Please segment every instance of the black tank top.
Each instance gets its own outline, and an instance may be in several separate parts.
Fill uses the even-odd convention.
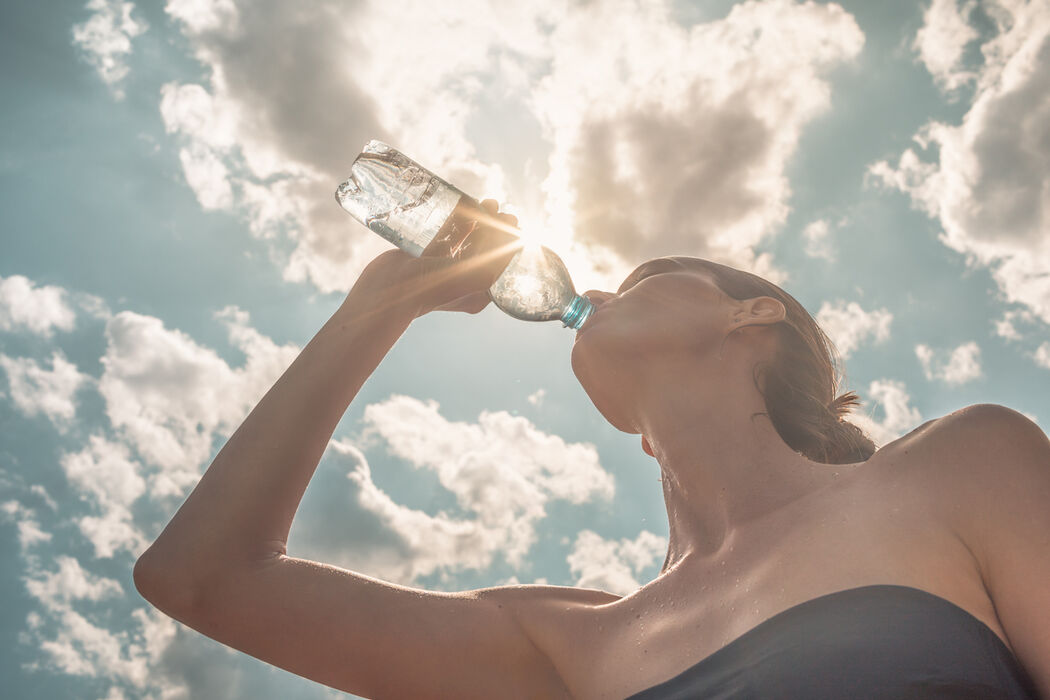
[[[871,585],[824,595],[779,613],[670,680],[631,696],[628,700],[745,700],[797,699],[808,700],[927,700],[932,699],[1039,700],[1034,684],[1003,641],[977,618],[949,601],[919,589],[897,585]]]

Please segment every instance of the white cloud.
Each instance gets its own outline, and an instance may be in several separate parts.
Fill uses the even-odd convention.
[[[1050,6],[1046,3],[991,0],[981,8],[996,23],[997,33],[981,45],[984,62],[977,74],[975,94],[970,108],[958,126],[930,121],[914,137],[924,155],[909,148],[902,153],[896,166],[882,160],[869,167],[870,179],[909,194],[913,206],[939,221],[943,230],[940,239],[947,246],[965,255],[969,265],[989,267],[1005,300],[1025,306],[1045,323],[1050,321],[1050,215],[1050,102],[1044,98],[1050,89]]]
[[[441,527],[430,527],[428,537],[438,536],[444,547],[433,541],[427,548],[413,547],[433,565],[486,567],[495,553],[501,553],[512,566],[519,566],[535,539],[535,524],[545,516],[545,503],[557,498],[577,505],[595,499],[610,500],[614,493],[614,478],[602,469],[595,448],[587,444],[573,444],[539,430],[526,419],[503,412],[483,412],[476,423],[452,422],[440,415],[437,403],[396,395],[383,403],[369,405],[365,410],[366,435],[382,437],[390,453],[411,463],[414,467],[435,472],[442,486],[454,495],[459,507],[474,514],[475,519],[460,521],[433,519],[422,513],[405,509],[391,502],[388,497],[370,486],[364,459],[351,475],[362,488],[361,504],[382,515],[390,528],[412,543],[423,537],[419,521],[429,519]]]
[[[154,677],[161,657],[175,635],[176,623],[158,611],[138,609],[131,612],[131,620],[138,624],[129,625],[127,619],[119,618],[119,631],[108,629],[101,621],[110,617],[108,609],[101,614],[76,609],[83,604],[92,611],[100,609],[97,603],[105,601],[115,604],[127,594],[117,580],[91,573],[75,558],[60,553],[51,560],[56,567],[47,570],[40,567],[40,557],[28,556],[23,551],[23,560],[28,566],[24,580],[27,592],[40,604],[38,610],[31,610],[26,617],[27,628],[20,636],[20,643],[35,645],[40,658],[26,665],[26,670],[43,670],[93,678],[105,678],[131,686],[139,691],[137,697],[174,697],[178,689],[165,679]]]
[[[41,336],[50,337],[55,329],[66,331],[73,330],[75,314],[66,302],[66,291],[59,287],[49,285],[40,287],[22,275],[16,275],[5,278],[0,277],[0,330],[8,331],[24,329]]]
[[[297,245],[285,264],[285,278],[310,281],[325,291],[345,290],[366,262],[387,245],[351,221],[327,196],[344,177],[358,147],[370,138],[385,139],[475,195],[506,198],[506,172],[532,171],[530,180],[543,185],[512,193],[567,261],[582,288],[604,286],[644,255],[698,253],[775,275],[769,256],[756,257],[753,247],[785,221],[790,193],[785,173],[803,127],[831,104],[825,72],[858,55],[864,38],[855,21],[837,5],[771,0],[741,4],[722,20],[686,28],[676,23],[667,3],[619,0],[567,4],[561,1],[433,4],[422,0],[366,0],[347,13],[324,3],[251,3],[171,0],[166,7],[211,73],[206,84],[165,86],[161,109],[167,128],[184,143],[183,168],[204,207],[235,209],[245,213],[256,236],[288,235]],[[492,122],[539,137],[544,152],[537,152],[537,139],[500,149],[500,163],[481,161],[473,143],[485,141],[476,124]],[[267,61],[277,40],[296,61]],[[375,41],[396,25],[399,41]]]
[[[918,426],[921,420],[921,413],[910,405],[911,398],[903,382],[885,379],[871,381],[867,394],[867,400],[873,404],[867,413],[854,413],[848,419],[866,432],[878,446],[883,446]],[[882,419],[877,421],[875,417],[876,407],[881,408]]]
[[[790,189],[784,172],[805,124],[828,108],[831,94],[821,73],[858,55],[865,39],[854,19],[837,5],[775,1],[736,4],[726,18],[684,29],[671,18],[668,4],[623,0],[572,5],[553,18],[551,73],[537,82],[530,101],[555,149],[550,158],[551,171],[543,186],[551,222],[571,222],[589,257],[603,249],[632,265],[642,258],[675,253],[700,255],[775,275],[768,259],[755,257],[754,246],[785,221]]]
[[[541,405],[546,395],[546,390],[541,388],[527,397],[527,401],[532,405],[537,407]]]
[[[111,686],[106,696],[99,699],[102,700],[127,700],[127,697],[119,686]]]
[[[1034,316],[1029,312],[1025,310],[1012,310],[1004,313],[1002,318],[994,322],[995,329],[998,336],[1008,340],[1014,341],[1021,340],[1022,335],[1017,329],[1017,323],[1031,324],[1035,322]]]
[[[26,580],[26,590],[49,610],[55,610],[73,601],[82,600],[98,601],[108,597],[115,597],[123,595],[123,589],[116,580],[90,574],[81,565],[79,561],[69,556],[60,555],[55,558],[58,569],[51,571],[38,572]]]
[[[459,491],[471,508],[480,508],[489,496],[500,499],[496,486],[528,482],[553,497],[580,504],[595,497],[610,499],[614,493],[613,477],[603,470],[593,444],[567,443],[559,437],[542,432],[526,419],[502,411],[481,413],[475,424],[448,421],[440,415],[436,401],[423,402],[408,396],[394,396],[384,402],[367,406],[364,419],[367,432],[381,436],[388,442],[390,451],[418,466],[434,469],[445,485]],[[492,493],[484,497],[483,492],[491,489]]]
[[[166,329],[159,319],[124,311],[111,318],[106,329],[108,344],[102,363],[105,369],[99,385],[110,421],[147,462],[161,469],[151,476],[150,490],[155,495],[182,495],[197,480],[202,463],[211,455],[214,437],[230,434],[294,358],[300,349],[292,345],[278,346],[248,326],[248,314],[230,306],[216,315],[226,323],[231,343],[247,356],[243,367],[232,368],[210,348],[201,347],[181,331]]]
[[[802,233],[805,244],[804,250],[807,256],[814,258],[821,258],[830,261],[835,261],[835,254],[829,238],[829,225],[826,220],[818,219],[807,225]]]
[[[232,0],[168,0],[165,10],[169,15],[184,24],[190,33],[197,34],[217,31],[224,32],[235,32],[238,27],[238,14],[237,9]]]
[[[146,491],[146,482],[139,473],[140,467],[131,460],[127,448],[120,444],[111,442],[98,435],[91,435],[88,446],[79,452],[64,454],[60,461],[68,482],[99,511],[100,515],[84,516],[76,520],[80,530],[93,545],[98,557],[112,557],[116,551],[125,550],[137,555],[147,546],[145,535],[134,525],[130,508],[133,502]]]
[[[47,542],[52,539],[52,534],[43,530],[38,521],[34,510],[14,500],[10,500],[0,504],[0,512],[4,515],[3,519],[16,525],[20,547],[23,552],[40,543]]]
[[[927,345],[921,344],[917,345],[915,349],[916,354],[922,366],[924,374],[928,380],[940,380],[948,384],[959,385],[973,380],[982,376],[980,360],[980,349],[976,342],[971,341],[960,345],[954,349],[945,357],[944,353],[935,351]]]
[[[85,7],[93,13],[84,23],[73,26],[73,44],[80,49],[88,63],[94,67],[102,79],[111,89],[119,100],[124,96],[119,84],[130,71],[125,60],[132,50],[131,39],[145,32],[148,27],[144,21],[134,19],[130,14],[134,9],[133,3],[120,0],[90,0]]]
[[[74,364],[70,363],[61,352],[56,350],[51,357],[52,370],[48,370],[31,358],[13,358],[0,353],[0,367],[6,372],[10,388],[10,395],[16,407],[26,416],[45,415],[61,430],[65,430],[75,415],[74,395],[81,386],[90,381],[90,377],[79,372]]]
[[[889,337],[893,314],[884,308],[866,312],[857,302],[838,301],[834,304],[827,302],[823,303],[815,319],[831,339],[842,357],[846,358],[868,338],[872,337],[875,343],[885,342]]]
[[[35,484],[30,487],[30,492],[37,496],[39,498],[53,511],[57,510],[58,506],[54,499],[50,495],[45,488],[45,487],[39,484]]]
[[[919,55],[920,59],[942,89],[952,91],[976,79],[976,74],[962,69],[962,60],[966,46],[978,37],[978,32],[965,21],[977,4],[970,0],[960,7],[957,0],[933,0],[925,12],[923,26],[918,32],[913,43],[913,48]]]
[[[589,529],[579,532],[567,559],[577,587],[602,589],[618,595],[626,595],[643,585],[636,578],[644,569],[659,561],[666,553],[667,539],[643,530],[635,539],[607,540]]]
[[[142,634],[129,635],[128,630],[116,632],[92,621],[88,616],[67,603],[51,607],[49,614],[54,630],[51,635],[34,629],[32,639],[49,663],[45,664],[36,663],[37,667],[43,667],[53,672],[57,670],[68,675],[119,680],[139,689],[164,684],[149,678],[157,660],[144,651],[141,643],[133,640]],[[168,620],[173,629],[175,622]]]
[[[42,544],[55,542],[51,534],[41,529],[34,509],[15,500],[0,503],[0,519],[17,523],[25,589],[37,605],[26,613],[25,628],[19,633],[19,644],[30,647],[31,661],[23,665],[24,670],[106,679],[135,690],[135,697],[176,699],[180,690],[166,675],[157,673],[162,657],[176,634],[177,623],[155,609],[133,609],[128,617],[119,610],[129,599],[125,589],[118,580],[90,572],[77,558]],[[111,460],[86,469],[72,468],[70,483],[101,498],[131,500],[141,487],[129,486],[125,469]],[[47,503],[51,498],[41,486],[33,485],[28,491]],[[60,515],[64,516],[70,510],[64,506]]]
[[[1043,342],[1036,350],[1034,354],[1034,359],[1039,366],[1050,370],[1050,342]]]
[[[214,152],[203,147],[198,143],[190,147],[180,149],[179,156],[187,182],[196,195],[202,209],[224,209],[230,207],[233,201],[233,195],[227,168]]]

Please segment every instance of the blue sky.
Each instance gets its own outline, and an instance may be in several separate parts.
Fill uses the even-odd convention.
[[[1048,428],[1050,403],[1050,6],[1019,0],[834,3],[611,0],[441,4],[403,0],[316,1],[170,0],[166,2],[5,2],[0,10],[0,68],[5,98],[0,117],[0,199],[5,215],[0,252],[0,552],[7,563],[0,571],[0,670],[9,698],[321,698],[339,694],[224,648],[152,611],[132,588],[131,567],[244,416],[338,305],[361,269],[385,244],[340,211],[331,194],[368,138],[387,140],[473,194],[500,198],[534,236],[562,254],[580,288],[609,288],[644,258],[673,254],[701,255],[771,276],[818,316],[844,355],[848,382],[866,401],[856,420],[882,445],[923,422],[979,401],[1006,404]],[[404,584],[447,591],[537,581],[628,592],[657,575],[668,531],[656,465],[596,413],[569,370],[570,330],[516,321],[491,308],[477,316],[434,314],[416,322],[364,388],[337,429],[293,526],[289,551]]]

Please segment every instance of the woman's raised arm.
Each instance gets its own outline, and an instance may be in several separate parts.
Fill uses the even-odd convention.
[[[294,514],[338,421],[366,379],[415,317],[436,308],[478,311],[487,303],[486,291],[514,253],[494,228],[482,225],[470,237],[469,250],[461,256],[412,258],[397,250],[385,253],[369,264],[344,302],[233,434],[164,531],[135,564],[135,583],[141,594],[161,610],[210,637],[286,669],[334,687],[368,696],[513,696],[518,690],[551,692],[561,686],[557,674],[519,626],[512,612],[492,597],[474,593],[444,594],[405,588],[337,568],[286,556],[285,545]],[[495,202],[485,202],[493,215]]]

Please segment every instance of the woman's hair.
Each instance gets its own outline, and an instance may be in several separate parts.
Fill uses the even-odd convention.
[[[874,453],[875,445],[860,428],[842,419],[861,401],[853,391],[837,396],[840,380],[840,365],[833,343],[801,304],[778,286],[753,274],[698,258],[674,258],[690,267],[699,268],[712,275],[719,288],[730,297],[740,301],[766,295],[785,304],[786,318],[776,325],[779,336],[778,350],[772,361],[756,368],[756,385],[764,397],[768,416],[781,437],[791,448],[818,462],[836,464],[864,461]],[[763,384],[758,381],[760,371]]]

